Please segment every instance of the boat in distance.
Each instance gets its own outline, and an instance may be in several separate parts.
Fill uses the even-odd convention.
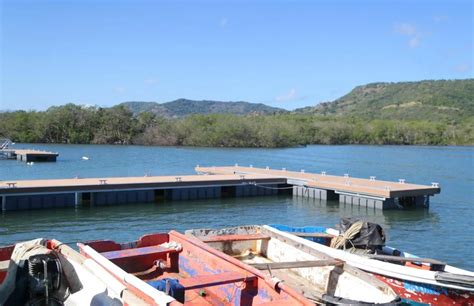
[[[421,258],[412,254],[381,244],[369,252],[365,246],[361,247],[358,242],[369,237],[370,233],[365,232],[361,234],[356,233],[348,234],[359,222],[353,222],[343,230],[315,226],[301,227],[294,227],[283,225],[272,225],[264,227],[278,230],[288,236],[304,238],[304,246],[344,261],[353,266],[372,274],[378,279],[391,286],[404,302],[427,305],[474,305],[474,272],[456,268],[438,260],[427,258]],[[335,248],[335,242],[343,242],[340,248]]]
[[[314,303],[290,287],[267,276],[260,271],[250,267],[231,257],[208,246],[196,238],[186,236],[175,231],[171,231],[167,233],[159,233],[144,235],[135,241],[127,243],[119,243],[109,240],[102,240],[78,243],[80,253],[93,260],[112,275],[117,280],[138,297],[147,305],[273,305],[314,305]]]
[[[131,305],[139,303],[138,299],[124,286],[114,278],[95,262],[81,255],[70,247],[56,240],[39,239],[17,243],[13,245],[0,248],[0,305],[10,306],[23,305],[33,306],[78,305],[106,305],[110,306]]]
[[[196,237],[216,249],[240,261],[255,270],[259,270],[267,277],[272,278],[275,282],[286,284],[317,304],[355,305],[366,304],[394,305],[400,303],[400,299],[391,287],[366,273],[339,260],[311,248],[305,247],[306,240],[292,235],[286,234],[268,226],[249,225],[220,229],[196,229],[185,231],[186,235]]]

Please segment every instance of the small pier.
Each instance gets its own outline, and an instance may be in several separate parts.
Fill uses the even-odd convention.
[[[16,159],[19,161],[28,162],[26,163],[33,162],[55,162],[60,153],[55,152],[51,152],[38,150],[28,149],[13,149],[9,148],[12,143],[10,139],[0,139],[0,157],[3,157],[7,159]]]
[[[18,161],[29,162],[55,162],[60,153],[55,152],[41,151],[37,150],[25,149],[5,149],[0,152],[5,158],[10,159],[17,159]]]
[[[387,209],[405,207],[429,207],[429,197],[440,192],[440,187],[436,184],[429,186],[409,184],[402,180],[398,182],[379,181],[373,177],[368,179],[352,178],[348,176],[335,176],[324,173],[318,174],[310,173],[247,167],[199,167],[195,169],[199,175],[98,178],[81,178],[36,180],[0,181],[0,206],[3,211],[7,211],[69,207],[115,205],[129,203],[158,203],[164,201],[180,201],[232,197],[267,196],[282,194],[325,200],[335,200],[348,205],[356,205],[374,209]]]
[[[385,209],[409,207],[429,207],[429,197],[441,192],[438,184],[433,182],[431,186],[412,184],[406,183],[404,179],[401,179],[397,182],[384,181],[378,180],[373,176],[368,179],[356,178],[351,177],[347,174],[340,176],[329,175],[325,171],[318,174],[314,173],[305,173],[304,169],[299,172],[266,168],[241,167],[237,165],[233,167],[196,167],[197,173],[210,174],[235,174],[244,175],[257,174],[286,179],[288,185],[293,185],[293,195],[296,196],[313,198],[325,200],[336,200],[342,203],[352,205],[365,206],[369,208]]]
[[[135,177],[93,178],[86,178],[35,180],[0,181],[0,206],[3,211],[23,210],[68,207],[113,205],[131,203],[157,203],[168,200],[177,201],[233,197],[261,196],[276,195],[280,192],[285,192],[289,189],[279,189],[287,186],[284,178],[267,177],[262,175],[202,175]]]

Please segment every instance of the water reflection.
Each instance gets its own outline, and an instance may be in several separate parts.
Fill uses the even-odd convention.
[[[293,197],[293,205],[294,205],[302,209],[315,209],[326,215],[337,214],[341,217],[347,217],[360,218],[389,226],[407,222],[414,222],[428,219],[432,222],[439,222],[438,214],[427,209],[422,209],[400,210],[396,209],[390,210],[384,210],[343,203],[336,201],[327,201],[318,199],[299,197]]]

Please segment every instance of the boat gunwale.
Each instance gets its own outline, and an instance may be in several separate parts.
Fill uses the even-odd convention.
[[[256,269],[248,264],[209,246],[193,234],[198,231],[210,233],[211,232],[228,231],[242,229],[248,230],[250,229],[270,237],[270,240],[275,239],[283,243],[296,248],[311,255],[324,260],[334,260],[335,258],[322,252],[315,250],[312,248],[305,246],[306,239],[300,238],[293,235],[289,237],[283,233],[273,228],[259,225],[245,225],[219,229],[195,229],[186,231],[186,235],[190,236],[206,246],[213,249],[218,252],[230,257],[232,260],[236,260],[240,263],[242,263],[248,267],[248,269]],[[358,278],[370,285],[384,292],[388,295],[391,294],[394,296],[394,300],[386,304],[398,304],[400,299],[393,289],[388,285],[376,278],[372,277],[367,273],[357,268],[347,264],[345,261],[340,261],[343,263],[334,268],[340,269],[354,277]],[[222,242],[209,242],[212,243],[223,243]],[[257,272],[262,273],[258,269]],[[294,239],[295,236],[298,239]]]
[[[431,271],[414,268],[383,261],[350,253],[343,250],[331,248],[313,241],[299,237],[292,233],[287,233],[279,230],[269,225],[265,225],[262,227],[272,231],[277,231],[285,235],[290,235],[296,238],[295,240],[299,241],[309,248],[319,252],[329,252],[328,255],[342,260],[352,266],[367,272],[405,281],[417,282],[418,283],[433,285],[445,288],[474,292],[474,287],[460,286],[453,284],[439,282],[435,280],[435,275],[440,271]],[[467,275],[473,275],[473,272],[457,268],[453,266],[446,265],[447,268],[455,268],[467,272]]]
[[[378,279],[372,277],[364,271],[350,264],[346,261],[342,259],[335,257],[314,249],[306,245],[306,241],[310,241],[308,240],[294,235],[288,236],[286,233],[270,227],[264,226],[260,226],[264,233],[279,240],[284,239],[283,242],[300,249],[309,254],[315,256],[321,256],[325,259],[339,259],[344,263],[340,267],[346,272],[355,277],[359,278],[363,281],[375,287],[382,288],[389,288],[393,291],[388,285]],[[396,296],[395,292],[392,293]]]

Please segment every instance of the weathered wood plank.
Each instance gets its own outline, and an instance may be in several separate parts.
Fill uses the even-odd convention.
[[[160,246],[148,246],[150,247],[135,248],[119,250],[106,252],[101,253],[101,255],[110,260],[113,260],[121,258],[126,258],[144,256],[154,254],[159,255],[173,253],[177,252],[177,250],[173,249],[164,248]]]
[[[299,237],[308,238],[324,238],[331,239],[336,236],[326,233],[314,233],[296,232],[285,232],[291,234],[292,234]]]
[[[372,259],[383,260],[391,261],[406,262],[417,262],[434,264],[439,265],[446,265],[446,263],[433,259],[429,258],[425,258],[405,257],[386,255],[373,255],[369,254],[367,255],[362,255]]]
[[[235,272],[225,272],[220,274],[210,275],[201,275],[189,278],[184,278],[180,279],[180,284],[184,286],[186,290],[190,290],[197,289],[226,284],[245,281],[245,282],[249,282],[254,280],[257,276],[251,276],[245,275],[241,273]]]
[[[304,268],[315,267],[332,266],[341,265],[345,262],[335,259],[330,259],[328,260],[302,261],[290,262],[283,262],[261,263],[254,263],[248,264],[259,270],[274,269],[283,269]]]
[[[206,243],[215,242],[219,242],[236,241],[240,241],[261,240],[269,240],[270,238],[271,237],[265,235],[259,234],[249,234],[241,235],[235,234],[237,235],[222,235],[199,238],[204,242]]]
[[[5,261],[0,261],[0,272],[4,272],[8,271],[8,267],[9,267],[10,260],[3,260]]]

